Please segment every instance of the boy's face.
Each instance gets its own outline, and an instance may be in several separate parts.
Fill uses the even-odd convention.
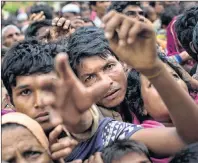
[[[47,106],[43,104],[43,100],[47,95],[43,88],[40,87],[37,81],[45,77],[49,78],[49,80],[55,80],[57,77],[55,73],[53,72],[49,72],[51,73],[43,74],[35,74],[24,76],[17,76],[16,81],[16,86],[12,86],[12,94],[13,102],[15,106],[17,112],[19,112],[23,113],[27,115],[35,120],[41,125],[45,132],[52,130],[53,128],[62,123],[62,119],[60,117],[56,112],[51,106]]]
[[[147,155],[135,153],[131,152],[132,153],[129,153],[125,155],[119,159],[111,161],[113,162],[111,163],[130,163],[128,162],[133,163],[151,163],[151,161],[145,156]]]
[[[127,77],[122,65],[121,64],[114,56],[108,55],[107,57],[103,58],[96,56],[84,58],[82,59],[80,64],[77,67],[77,74],[79,78],[85,86],[89,87],[97,83],[98,81],[103,80],[108,80],[112,83],[110,88],[106,95],[102,98],[101,98],[97,104],[108,108],[114,107],[120,104],[124,99],[126,93],[127,83]]]

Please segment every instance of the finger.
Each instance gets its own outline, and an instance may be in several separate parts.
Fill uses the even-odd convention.
[[[66,19],[62,17],[58,20],[57,25],[58,26],[63,26],[66,20]]]
[[[119,45],[122,46],[126,45],[128,36],[128,34],[132,25],[132,21],[131,23],[130,19],[126,18],[127,19],[124,19],[123,23],[121,25],[119,32],[117,32],[119,37]]]
[[[31,20],[31,22],[36,15],[34,12],[32,15],[31,13],[29,20]]]
[[[52,158],[55,160],[62,158],[64,158],[70,155],[72,151],[72,149],[71,148],[68,148],[61,150],[57,152],[52,153]]]
[[[95,156],[95,160],[94,161],[98,163],[103,163],[102,157],[101,156],[101,152],[96,152],[94,156]]]
[[[63,130],[63,129],[62,125],[58,125],[49,135],[49,143],[51,144],[55,144],[53,143],[57,142],[58,137],[61,133]]]
[[[69,29],[70,25],[71,25],[71,21],[70,20],[66,20],[63,27],[65,29]]]
[[[84,25],[84,21],[80,19],[76,19],[72,21],[71,22],[71,26],[74,28],[80,27]]]
[[[89,162],[90,163],[94,163],[94,156],[92,156],[94,155],[90,156],[88,160]]]
[[[111,18],[105,25],[105,37],[108,39],[112,39],[114,35],[114,34],[116,31],[116,29],[119,29],[121,24],[122,24],[123,18],[123,17],[118,14],[115,14],[117,15],[113,15],[115,16]]]
[[[133,26],[131,28],[128,35],[128,39],[127,40],[128,44],[131,44],[135,41],[138,34],[141,29],[140,23],[135,22]]]
[[[43,12],[42,10],[40,13],[36,14],[36,15],[33,20],[36,21],[40,20],[42,17],[44,13]]]
[[[111,11],[105,15],[102,19],[102,21],[105,25],[116,13],[116,11]]]
[[[50,28],[47,28],[45,31],[38,36],[38,39],[48,38],[50,34]]]
[[[53,143],[55,144],[51,145],[50,150],[51,148],[51,152],[55,152],[66,148],[70,148],[73,149],[77,144],[78,143],[73,141],[69,138],[67,137],[62,139],[65,139],[61,141],[59,139],[58,143]]]
[[[88,159],[87,159],[82,163],[88,163]]]
[[[46,16],[45,18],[45,15],[43,15],[40,20],[45,20]]]
[[[69,163],[82,163],[82,160],[78,159],[79,160],[70,161],[72,162],[66,162]]]
[[[112,81],[109,81],[104,79],[102,80],[90,87],[85,90],[87,90],[86,93],[88,97],[87,99],[89,99],[92,101],[89,103],[94,103],[98,102],[101,98],[103,98],[108,91],[112,83]]]
[[[68,62],[68,57],[66,53],[59,53],[56,58],[56,60],[55,64],[56,70],[60,78],[64,80],[64,81],[69,80],[73,81],[71,80],[76,79],[76,77]]]
[[[57,17],[52,20],[52,25],[55,26],[56,26],[57,23],[59,19],[59,17]]]

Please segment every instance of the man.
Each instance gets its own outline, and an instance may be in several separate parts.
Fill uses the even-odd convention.
[[[118,12],[122,13],[130,17],[135,18],[141,21],[144,21],[144,13],[141,7],[140,6],[140,2],[134,1],[113,1],[110,6],[109,5],[108,11],[115,10]]]
[[[22,36],[20,29],[19,31],[19,28],[14,25],[9,25],[5,26],[2,30],[2,41],[3,45],[9,48],[16,43],[23,40],[24,38],[23,34]]]

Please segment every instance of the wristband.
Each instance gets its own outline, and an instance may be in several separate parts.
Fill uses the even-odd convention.
[[[175,55],[175,57],[178,63],[181,64],[183,61],[180,55],[178,54],[179,55]]]
[[[149,79],[152,79],[158,77],[164,70],[164,68],[161,68],[158,72],[152,75],[148,76],[144,75],[145,76]]]

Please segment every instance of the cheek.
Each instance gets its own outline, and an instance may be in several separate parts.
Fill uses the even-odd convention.
[[[28,97],[29,98],[25,97],[17,96],[13,96],[13,100],[14,106],[15,107],[17,112],[21,112],[22,113],[27,114],[27,115],[32,117],[32,113],[34,106],[34,100],[32,96]]]

